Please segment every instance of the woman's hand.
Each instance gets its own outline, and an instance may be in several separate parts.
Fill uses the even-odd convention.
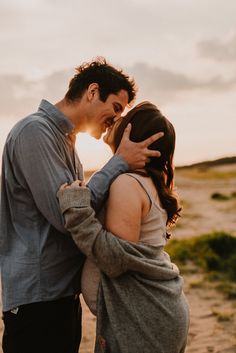
[[[85,182],[80,180],[77,180],[69,184],[67,183],[62,184],[60,188],[59,189],[59,190],[70,189],[76,189],[86,187]]]

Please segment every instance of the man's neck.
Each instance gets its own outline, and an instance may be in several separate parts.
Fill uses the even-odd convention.
[[[74,126],[75,128],[75,133],[80,133],[78,132],[84,131],[82,128],[84,116],[83,115],[78,102],[75,103],[71,102],[73,103],[68,102],[65,98],[55,104],[56,108],[63,113]]]

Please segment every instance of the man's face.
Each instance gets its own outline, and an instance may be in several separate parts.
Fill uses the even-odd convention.
[[[116,121],[112,126],[107,129],[106,133],[103,137],[103,141],[110,147],[113,153],[115,153],[115,135],[119,126],[122,121],[124,117],[122,117]]]
[[[119,119],[121,115],[128,103],[128,94],[126,90],[122,90],[115,94],[110,94],[105,102],[100,101],[99,91],[95,96],[90,105],[90,110],[87,122],[87,129],[91,136],[96,137],[94,138],[99,139],[103,133],[105,133],[108,128],[113,125],[113,123]]]

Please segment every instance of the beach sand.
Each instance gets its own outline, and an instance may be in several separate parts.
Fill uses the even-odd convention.
[[[229,178],[227,174],[229,170],[236,171],[236,165],[231,166],[211,168],[211,172],[204,177],[204,171],[184,170],[177,171],[176,183],[178,192],[183,202],[183,215],[173,233],[172,237],[177,239],[186,238],[203,234],[214,231],[224,231],[236,236],[236,197],[225,201],[220,201],[211,199],[211,195],[216,192],[228,195],[236,191],[236,177]],[[212,284],[203,280],[203,274],[199,273],[197,274],[183,274],[185,282],[185,293],[190,305],[191,315],[191,322],[186,353],[236,353],[236,300],[226,300],[222,294],[214,289]],[[95,318],[89,311],[82,299],[83,315],[83,337],[79,353],[92,353],[93,351],[95,336],[95,328],[96,322]]]

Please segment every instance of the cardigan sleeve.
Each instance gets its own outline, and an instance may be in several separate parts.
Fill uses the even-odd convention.
[[[75,243],[78,247],[86,256],[94,261],[101,271],[108,275],[110,277],[116,277],[127,271],[125,261],[124,250],[118,238],[103,228],[101,224],[95,216],[95,213],[90,204],[90,190],[86,187],[75,189],[65,189],[59,190],[57,194],[62,213],[63,213],[65,221],[65,228],[70,232]]]
[[[124,273],[131,271],[141,274],[147,278],[151,278],[159,280],[167,280],[175,278],[179,275],[178,268],[173,266],[169,257],[163,250],[163,246],[155,247],[150,245],[133,243],[122,239],[103,229],[101,224],[95,216],[95,212],[90,205],[90,190],[85,187],[83,188],[71,189],[67,188],[60,190],[58,194],[61,209],[64,215],[65,221],[65,227],[71,234],[74,241],[80,250],[89,258],[93,260],[99,269],[109,277],[117,277]]]

